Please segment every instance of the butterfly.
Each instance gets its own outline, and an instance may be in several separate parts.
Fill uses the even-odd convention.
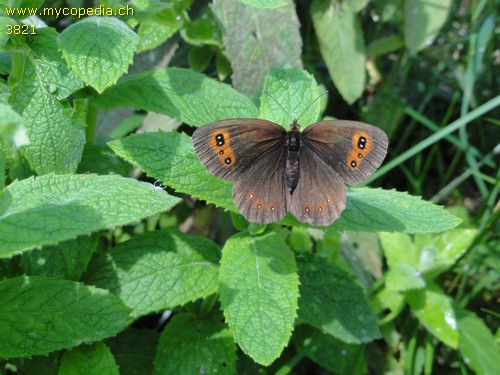
[[[260,119],[236,118],[210,123],[195,130],[192,139],[195,151],[199,159],[214,176],[222,179],[235,181],[232,192],[232,197],[239,211],[248,221],[265,224],[279,221],[289,212],[302,222],[314,226],[327,226],[332,224],[340,215],[345,208],[346,200],[345,184],[356,184],[366,179],[380,166],[387,152],[388,138],[382,130],[374,126],[359,122],[340,120],[321,121],[308,126],[301,132],[297,120],[293,121],[288,132],[276,123]]]

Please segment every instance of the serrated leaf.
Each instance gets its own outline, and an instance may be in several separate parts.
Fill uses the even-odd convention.
[[[62,357],[58,375],[78,375],[82,374],[89,375],[99,375],[104,374],[115,375],[119,375],[119,369],[109,348],[103,342],[98,342],[91,345],[82,345],[67,352]]]
[[[254,104],[248,98],[234,90],[228,85],[209,78],[204,75],[185,69],[175,68],[168,68],[163,70],[149,71],[125,77],[99,97],[94,98],[93,103],[97,106],[105,108],[111,108],[119,106],[131,106],[141,109],[165,114],[178,119],[193,126],[199,126],[211,122],[228,118],[249,117],[258,117],[258,111]]]
[[[319,48],[335,86],[346,101],[351,104],[361,96],[365,85],[365,53],[364,38],[359,20],[354,9],[344,3],[340,4],[326,0],[314,0],[311,6],[311,12],[313,23],[319,43]]]
[[[284,126],[288,130],[290,125],[294,119],[298,119],[300,124],[308,125],[317,121],[320,115],[321,105],[319,99],[319,88],[313,76],[301,69],[293,68],[272,68],[267,77],[263,87],[263,92],[261,98],[260,117]]]
[[[154,363],[154,374],[226,374],[230,375],[235,374],[236,348],[230,332],[221,322],[204,318],[200,318],[188,313],[181,313],[174,316],[161,334]]]
[[[139,235],[130,240],[117,245],[114,249],[94,259],[89,266],[85,279],[87,283],[110,290],[118,295],[131,310],[131,316],[136,317],[165,309],[177,307],[200,298],[206,297],[216,292],[218,287],[217,279],[218,273],[219,250],[215,244],[203,238],[186,234],[173,230],[162,230]]]
[[[0,250],[0,258],[34,248],[53,244],[97,231],[136,222],[151,215],[168,210],[180,200],[149,184],[117,176],[77,175],[46,175],[13,182],[0,196],[0,242],[2,246]]]
[[[293,2],[289,2],[287,6],[271,10],[257,8],[248,6],[232,0],[215,0],[212,9],[221,26],[223,43],[231,64],[233,71],[232,81],[235,88],[239,91],[251,97],[257,93],[270,69],[275,66],[282,66],[287,64],[297,67],[302,67],[301,53],[302,43],[299,30],[299,23]]]
[[[404,9],[404,35],[406,47],[413,52],[417,52],[432,44],[435,38],[446,21],[452,5],[452,0],[405,0]]]
[[[80,101],[74,101],[74,109],[65,98],[74,91],[82,87],[83,83],[68,69],[57,49],[56,43],[57,31],[47,28],[43,28],[38,31],[30,50],[24,49],[18,52],[18,58],[24,61],[23,68],[18,84],[14,86],[9,102],[16,111],[21,114],[24,120],[30,144],[26,147],[25,156],[31,167],[39,174],[45,174],[50,172],[63,173],[74,172],[80,159],[85,141],[84,104]]]
[[[27,357],[34,355],[44,355],[55,350],[72,347],[84,342],[97,341],[115,334],[126,327],[128,316],[128,310],[117,297],[106,291],[71,281],[37,276],[33,277],[22,276],[0,281],[0,343],[0,358]]]
[[[473,313],[465,310],[456,305],[458,329],[460,333],[460,337],[458,350],[462,356],[464,361],[469,367],[473,369],[476,374],[496,374],[500,373],[500,363],[497,358],[500,358],[500,351],[494,337],[484,322]]]
[[[223,249],[220,272],[220,299],[225,318],[236,341],[242,350],[256,362],[267,366],[278,357],[290,338],[296,313],[298,293],[298,280],[294,255],[286,245],[284,241],[284,233],[275,231],[253,237],[244,232],[228,239]]]
[[[125,23],[115,18],[92,16],[76,22],[62,32],[58,39],[58,45],[69,66],[86,84],[91,86],[101,93],[108,87],[114,84],[122,74],[126,73],[131,62],[138,43],[138,37]]]
[[[334,227],[340,230],[371,231],[380,231],[414,233],[432,233],[445,231],[453,228],[459,224],[461,220],[448,212],[442,207],[403,192],[398,192],[394,190],[370,189],[360,188],[354,189],[347,189],[346,208],[338,220],[334,223]]]
[[[307,263],[299,263],[300,284],[299,319],[333,336],[347,343],[354,343],[358,344],[372,341],[380,336],[376,318],[373,313],[370,305],[361,287],[356,283],[352,277],[334,265],[324,260],[316,259]]]
[[[434,284],[429,284],[425,290],[411,291],[406,293],[406,297],[412,312],[427,329],[432,334],[442,342],[452,348],[457,349],[459,341],[459,332],[457,328],[457,323],[451,299],[447,296]]]

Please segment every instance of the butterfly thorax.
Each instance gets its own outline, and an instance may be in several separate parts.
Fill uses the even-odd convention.
[[[296,187],[299,179],[300,174],[300,170],[299,157],[301,145],[301,136],[299,126],[295,119],[287,135],[285,145],[287,151],[286,158],[285,179],[290,193],[292,193]]]

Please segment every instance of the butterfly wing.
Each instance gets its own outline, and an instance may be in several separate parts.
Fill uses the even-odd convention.
[[[280,148],[286,137],[286,131],[280,126],[272,122],[258,119],[228,119],[209,124],[199,128],[193,133],[193,144],[198,157],[208,170],[217,177],[228,180],[238,180],[246,170],[252,166],[259,157],[271,149]]]
[[[305,149],[309,148],[317,156],[321,159],[337,173],[342,181],[348,184],[354,184],[362,181],[372,174],[381,164],[386,155],[388,144],[387,136],[381,129],[361,122],[337,120],[319,122],[305,128],[302,134],[303,145]],[[301,173],[304,168],[301,160]]]
[[[286,150],[284,144],[278,147],[268,149],[261,154],[245,172],[238,177],[233,188],[233,200],[241,213],[248,221],[265,224],[278,221],[286,215],[286,204],[288,192],[285,181],[284,170],[286,163]]]
[[[301,149],[300,160],[300,176],[296,187],[291,196],[288,197],[287,207],[289,212],[293,214],[299,221],[315,226],[327,226],[332,224],[340,215],[344,209],[346,200],[345,187],[338,174],[326,161],[315,155],[315,150],[309,147],[305,144]]]

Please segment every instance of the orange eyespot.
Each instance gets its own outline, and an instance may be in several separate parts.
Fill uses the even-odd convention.
[[[371,152],[372,146],[372,140],[370,136],[366,132],[359,130],[353,135],[352,140],[352,147],[347,157],[346,162],[349,169],[354,170],[358,169],[362,163],[364,158]]]
[[[213,132],[210,137],[210,147],[217,156],[220,162],[225,168],[229,168],[233,166],[236,160],[233,150],[231,146],[231,138],[229,133],[224,130],[218,129]]]

